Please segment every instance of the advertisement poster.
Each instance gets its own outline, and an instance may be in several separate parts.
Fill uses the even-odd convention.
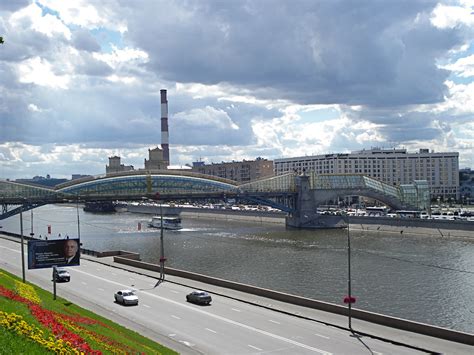
[[[28,240],[28,269],[48,268],[54,265],[59,266],[76,266],[80,265],[80,239],[62,239],[60,240]]]

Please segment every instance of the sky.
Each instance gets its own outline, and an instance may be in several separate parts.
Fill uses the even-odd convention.
[[[75,0],[8,0],[0,2],[0,35],[5,41],[0,46],[0,179],[30,178],[36,175],[70,179],[72,174],[104,174],[109,156],[120,155],[123,164],[142,169],[149,150],[160,145],[160,89],[167,89],[169,106],[170,157],[172,165],[185,165],[200,160],[207,163],[260,158],[272,159],[320,154],[341,153],[373,148],[404,148],[413,153],[424,147],[436,152],[459,152],[459,168],[474,167],[474,0],[421,1],[409,0],[247,0]]]

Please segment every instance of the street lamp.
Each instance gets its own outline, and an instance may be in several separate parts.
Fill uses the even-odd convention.
[[[22,280],[24,284],[26,280],[25,273],[25,269],[24,250],[24,244],[23,225],[23,211],[25,203],[23,202],[20,207],[20,225],[21,245],[21,252],[22,272]]]
[[[353,331],[352,328],[351,320],[352,316],[351,312],[352,304],[356,302],[356,298],[352,296],[351,289],[351,253],[350,234],[350,230],[349,215],[347,214],[347,234],[348,264],[348,292],[347,296],[344,297],[344,303],[348,305],[348,326],[350,331]]]

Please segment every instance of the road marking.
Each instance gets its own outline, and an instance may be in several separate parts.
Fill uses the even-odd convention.
[[[100,288],[98,288],[98,290],[102,291],[106,291],[104,289]]]
[[[173,315],[170,316],[173,318],[178,320],[182,319],[180,317]]]
[[[132,278],[129,278],[129,280],[134,281],[136,279]]]
[[[147,308],[151,308],[151,306],[144,304],[142,305]]]
[[[246,324],[242,323],[214,314],[208,312],[198,308],[176,301],[145,291],[141,293],[143,293],[158,299],[187,309],[187,310],[197,312],[212,318],[217,319],[230,324],[273,338],[302,348],[322,354],[327,355],[332,355],[332,353],[286,338],[254,327]],[[127,285],[114,281],[109,280],[89,273],[88,272],[77,269],[76,272],[85,274],[100,280],[123,287],[128,287]]]
[[[171,337],[173,337],[177,335],[174,333],[167,335]]]
[[[171,290],[172,293],[179,294],[180,292],[173,290]]]
[[[101,271],[101,269],[100,268],[96,268],[97,271]]]
[[[217,333],[217,332],[211,329],[207,328],[204,329],[206,330],[213,333]]]
[[[258,351],[263,351],[263,349],[261,349],[252,345],[248,344],[248,346]]]
[[[241,310],[233,308],[230,309],[236,312],[241,312]]]
[[[87,283],[82,281],[81,283],[84,285],[87,285]]]
[[[269,322],[271,322],[277,324],[281,324],[281,323],[270,319]]]
[[[111,274],[114,276],[117,276],[117,274],[112,272]]]
[[[319,337],[320,337],[327,339],[331,339],[329,337],[319,334],[315,333],[313,334]]]

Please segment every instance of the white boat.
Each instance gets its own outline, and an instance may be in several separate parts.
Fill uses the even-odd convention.
[[[182,229],[181,222],[181,218],[178,216],[154,216],[150,222],[148,226],[156,228],[161,228],[161,219],[163,222],[163,229],[176,230]]]

